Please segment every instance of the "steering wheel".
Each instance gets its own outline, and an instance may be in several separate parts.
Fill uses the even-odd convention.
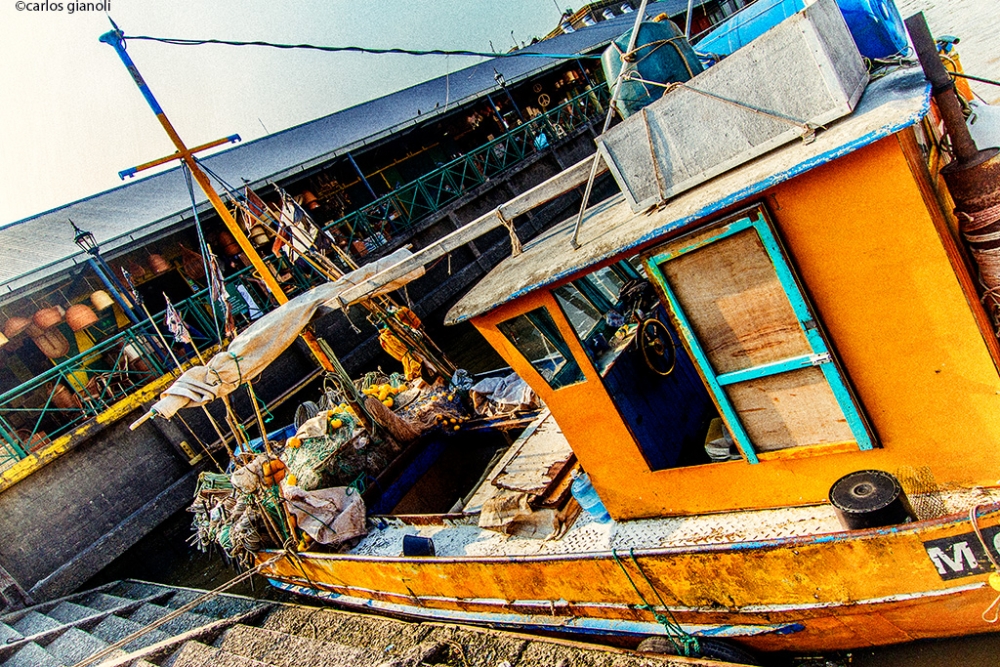
[[[638,344],[642,351],[643,357],[648,367],[655,373],[662,376],[667,376],[674,370],[676,359],[676,352],[674,343],[669,330],[665,324],[656,318],[650,318],[643,321],[638,331]]]

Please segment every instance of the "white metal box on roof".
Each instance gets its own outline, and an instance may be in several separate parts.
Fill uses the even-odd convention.
[[[819,0],[712,67],[672,91],[598,138],[599,149],[634,212],[647,208],[805,134],[852,111],[868,81],[868,73],[835,0]]]

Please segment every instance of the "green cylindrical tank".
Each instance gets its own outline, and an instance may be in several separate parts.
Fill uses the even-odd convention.
[[[703,67],[691,46],[677,26],[669,21],[640,23],[633,60],[624,64],[622,57],[628,46],[633,30],[627,31],[613,42],[602,55],[602,66],[609,86],[613,86],[625,64],[634,75],[643,80],[663,84],[686,81],[702,71]],[[661,97],[664,91],[664,87],[633,80],[624,80],[617,106],[623,117],[627,117]]]

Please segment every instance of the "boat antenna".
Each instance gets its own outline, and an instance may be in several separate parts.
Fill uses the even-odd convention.
[[[614,113],[624,77],[630,66],[636,44],[641,23],[645,15],[647,0],[642,0],[629,41],[626,51],[621,54],[622,66],[614,85],[607,115],[601,133],[608,131]],[[577,217],[571,242],[573,249],[578,249],[580,245],[578,239],[579,231],[583,220],[594,182],[601,160],[601,154],[598,150],[594,157],[579,213]]]

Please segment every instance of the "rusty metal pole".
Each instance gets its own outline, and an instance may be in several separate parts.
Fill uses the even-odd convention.
[[[933,38],[926,23],[923,13],[918,13],[906,19],[905,24],[913,42],[916,53],[924,73],[932,85],[932,92],[949,135],[956,160],[961,165],[970,166],[989,158],[988,151],[978,150],[968,130],[960,101],[955,90],[954,81],[942,64]]]
[[[932,92],[951,142],[955,160],[940,170],[955,204],[955,214],[968,249],[979,268],[981,285],[983,289],[982,299],[993,321],[995,332],[1000,333],[1000,149],[994,148],[979,151],[969,132],[953,80],[941,62],[937,48],[921,12],[908,18],[905,22],[924,73],[932,85]]]

